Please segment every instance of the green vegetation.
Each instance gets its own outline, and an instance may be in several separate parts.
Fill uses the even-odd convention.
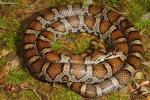
[[[74,40],[72,41],[75,43],[69,44],[74,46],[71,48],[71,51],[75,54],[79,54],[84,52],[89,48],[91,40],[92,40],[92,35],[90,38],[87,33],[81,33],[80,35],[78,34],[68,34],[66,37],[69,39]]]
[[[82,40],[84,41],[76,41],[75,44],[76,48],[73,52],[76,54],[79,54],[85,52],[89,47],[89,45],[90,41],[86,40]]]
[[[109,0],[108,5],[112,7],[120,7],[122,5],[123,1],[124,0]]]
[[[29,73],[22,68],[23,69],[13,70],[10,71],[8,76],[6,82],[10,84],[18,84],[23,82],[28,81],[31,79],[31,75],[29,75]]]
[[[150,51],[146,51],[145,53],[144,51],[144,58],[150,60]]]
[[[60,45],[62,45],[60,41],[58,40],[56,40],[52,45],[52,49],[53,51],[57,51],[61,49],[62,46]]]
[[[119,92],[117,91],[115,91],[115,92],[111,94],[108,98],[108,100],[116,100],[117,97],[117,100],[126,100],[130,99],[126,96],[125,96]]]
[[[18,100],[40,100],[33,90],[24,90],[20,92],[19,95]]]
[[[150,26],[150,20],[146,20],[144,21],[140,21],[135,23],[135,26],[140,29],[144,28],[148,28]],[[146,32],[144,33],[148,33],[150,32]],[[149,30],[150,29],[148,29],[148,30]]]
[[[138,0],[133,0],[129,2],[128,3],[127,1],[125,6],[127,9],[128,14],[127,15],[138,29],[143,29],[141,28],[149,27],[150,25],[150,19],[148,20],[143,20],[141,19],[142,15],[146,14],[150,8],[150,4],[149,0],[142,0],[144,1]]]
[[[0,58],[0,69],[6,62],[5,58]]]
[[[50,100],[62,100],[63,97],[63,100],[81,100],[81,96],[77,94],[74,92],[73,92],[66,88],[62,88],[60,89],[59,89],[55,95],[51,96]]]
[[[2,29],[2,33],[0,33],[0,48],[1,46],[4,50],[4,48],[8,50],[14,50],[16,46],[15,44],[17,36],[17,30],[19,27],[20,23],[16,16],[14,15],[15,16],[5,17],[0,17],[0,28]]]
[[[66,50],[73,53],[74,54],[79,54],[84,52],[87,51],[90,45],[90,43],[95,37],[90,35],[86,33],[81,33],[80,35],[75,33],[70,33],[68,34],[61,38],[64,38],[59,40],[57,39],[52,45],[52,50],[57,51],[64,51]]]

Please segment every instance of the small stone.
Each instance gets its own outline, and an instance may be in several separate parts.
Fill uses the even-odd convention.
[[[137,72],[135,76],[135,79],[144,79],[144,74],[141,72]]]
[[[150,62],[148,60],[147,62],[144,62],[142,63],[148,67],[150,67]]]
[[[8,66],[12,68],[10,69],[18,69],[20,64],[20,60],[16,53],[11,53],[8,57],[6,65],[8,65]]]
[[[150,18],[150,12],[145,14],[140,18],[143,20],[149,20]]]

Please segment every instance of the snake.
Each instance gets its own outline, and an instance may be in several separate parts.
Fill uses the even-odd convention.
[[[77,93],[87,98],[98,97],[102,96],[117,90],[127,85],[138,70],[140,65],[142,61],[142,57],[143,47],[141,37],[139,32],[130,21],[115,9],[104,5],[84,5],[81,3],[76,3],[74,4],[64,5],[60,5],[56,7],[52,7],[46,8],[38,13],[38,14],[28,26],[24,34],[23,43],[23,50],[24,48],[23,57],[27,68],[31,73],[31,74],[42,81],[50,83],[64,83],[68,88]],[[83,31],[93,36],[95,36],[100,40],[104,40],[108,45],[108,49],[101,48],[87,52],[85,50],[85,53],[68,55],[63,53],[52,50],[52,45],[56,39],[60,39],[67,34],[74,33],[80,35]]]

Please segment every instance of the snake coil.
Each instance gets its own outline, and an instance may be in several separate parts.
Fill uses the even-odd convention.
[[[84,6],[81,4],[75,4],[71,5],[63,5],[53,8],[48,8],[42,11],[32,22],[29,26],[25,33],[24,38],[24,59],[26,63],[28,68],[34,76],[44,81],[51,82],[55,82],[66,83],[69,88],[85,97],[96,97],[104,95],[109,93],[122,87],[126,85],[133,76],[138,68],[141,62],[143,47],[141,42],[141,38],[139,33],[134,27],[131,22],[120,14],[115,10],[111,8],[100,5],[94,5]],[[100,49],[84,55],[79,54],[70,56],[59,53],[53,51],[51,46],[54,40],[58,39],[67,34],[73,32],[71,33],[84,32],[93,35],[100,39],[106,40],[110,47],[109,50],[104,49]]]

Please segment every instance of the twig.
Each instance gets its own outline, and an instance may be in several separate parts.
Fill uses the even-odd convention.
[[[39,0],[37,0],[34,2],[35,3],[29,6],[33,8],[41,1]]]
[[[6,2],[0,1],[0,5],[13,5],[18,3],[12,2]]]
[[[39,100],[43,100],[42,99],[35,89],[33,87],[32,89],[35,94],[36,94],[39,99]]]

